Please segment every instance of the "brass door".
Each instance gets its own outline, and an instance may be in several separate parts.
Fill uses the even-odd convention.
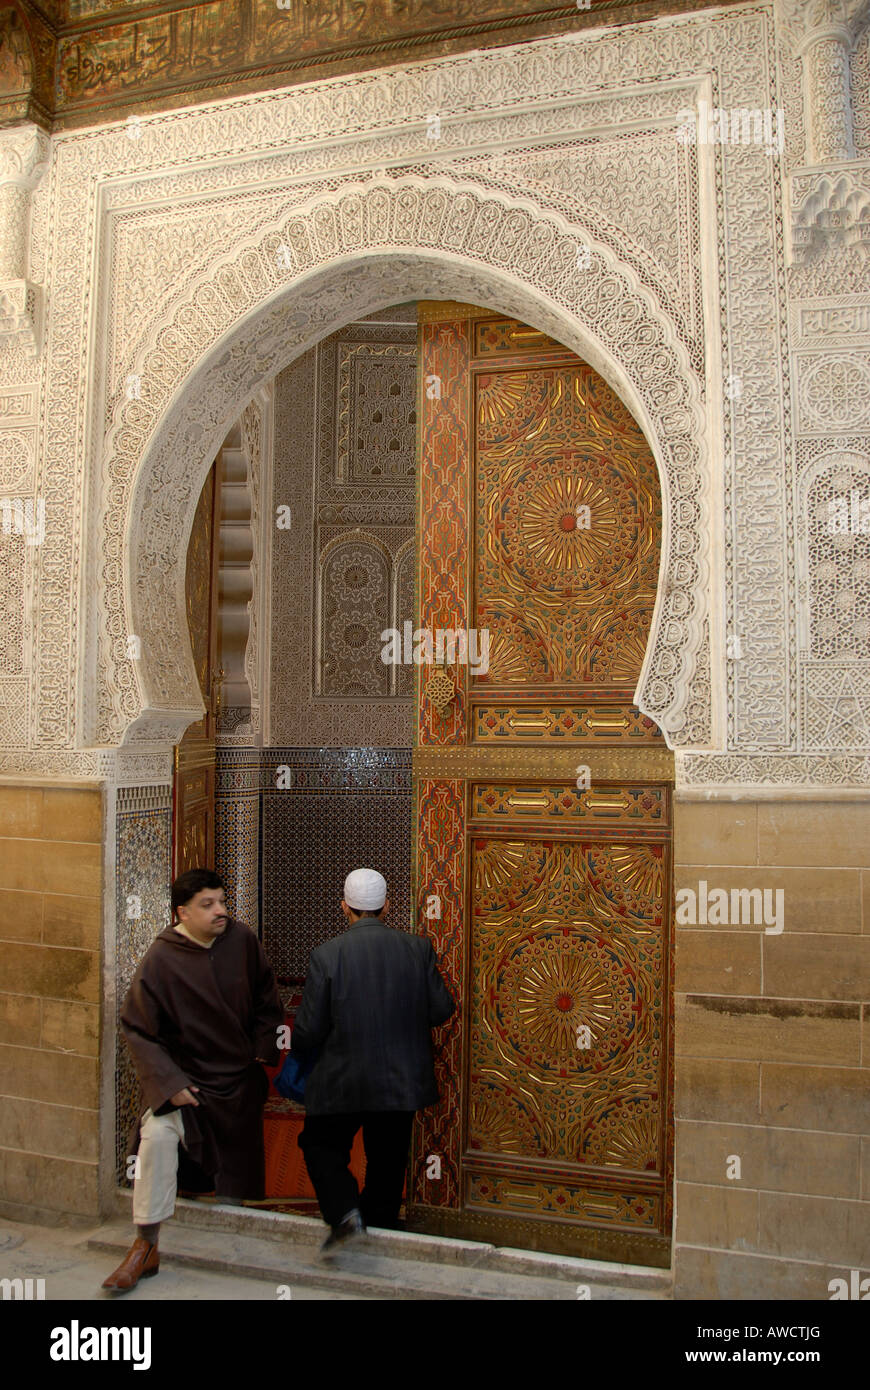
[[[174,751],[173,818],[173,878],[192,868],[214,866],[215,734],[220,702],[220,673],[217,669],[218,630],[218,606],[219,490],[214,464],[201,491],[188,548],[186,571],[187,616],[198,679],[206,708],[204,718],[189,727]]]
[[[437,1065],[442,1101],[422,1115],[415,1138],[410,1219],[414,1227],[521,1246],[661,1265],[669,1263],[672,1171],[671,1031],[673,762],[659,729],[632,705],[656,599],[662,508],[655,463],[639,426],[609,386],[587,364],[536,330],[465,305],[421,304],[417,623],[431,634],[435,662],[419,669],[415,789],[418,823],[415,875],[418,927],[431,935],[460,1008],[440,1036]],[[438,641],[438,631],[467,631],[465,651],[459,639]]]

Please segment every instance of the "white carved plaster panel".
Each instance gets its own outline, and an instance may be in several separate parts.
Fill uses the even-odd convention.
[[[793,292],[799,293],[806,280],[800,274],[801,268],[832,277],[840,284],[844,284],[844,270],[850,269],[857,273],[856,290],[866,290],[870,273],[870,162],[852,162],[847,171],[834,174],[798,172],[792,181],[791,247],[794,267],[792,285]]]
[[[743,793],[747,795],[777,792],[785,797],[812,790],[826,796],[841,795],[850,799],[857,794],[863,798],[870,783],[870,756],[857,754],[805,755],[748,755],[736,753],[700,755],[676,751],[676,779],[678,788],[695,789],[709,797],[720,787],[725,795]]]
[[[27,273],[27,257],[30,196],[27,187],[16,184],[4,184],[0,172],[0,277],[4,281],[25,277]]]
[[[291,359],[348,320],[404,297],[466,298],[518,316],[564,341],[601,371],[646,429],[661,471],[668,513],[662,595],[641,687],[642,702],[675,744],[708,746],[724,737],[712,722],[711,669],[703,652],[708,578],[705,548],[712,526],[723,527],[729,610],[752,634],[744,661],[730,665],[728,754],[680,756],[680,774],[687,784],[858,785],[867,780],[867,759],[796,758],[795,605],[786,563],[794,531],[787,381],[783,377],[786,306],[778,217],[780,165],[756,148],[700,150],[705,179],[714,187],[718,219],[701,203],[701,256],[712,286],[719,277],[720,344],[714,315],[708,310],[706,380],[715,382],[721,372],[740,378],[743,394],[724,405],[724,435],[712,407],[705,440],[700,413],[704,381],[693,373],[685,312],[687,233],[663,270],[682,290],[671,311],[663,281],[656,276],[663,238],[653,231],[654,250],[633,238],[624,259],[607,244],[606,209],[591,202],[588,220],[559,209],[564,193],[538,191],[533,198],[473,179],[458,166],[480,154],[577,143],[578,134],[614,130],[645,105],[655,131],[686,106],[685,90],[706,74],[713,101],[728,108],[776,105],[770,6],[679,18],[343,78],[142,120],[142,139],[128,139],[122,125],[55,137],[47,246],[52,277],[42,467],[53,544],[40,557],[34,746],[26,765],[101,767],[101,754],[67,754],[75,739],[170,738],[183,720],[199,713],[191,655],[177,616],[182,612],[183,557],[193,509],[211,454],[255,390]],[[118,359],[116,385],[130,373],[142,376],[140,400],[120,398],[105,449],[102,446],[107,368],[100,356],[88,360],[88,329],[111,319],[116,290],[105,259],[92,264],[89,249],[104,246],[96,225],[109,212],[163,205],[190,209],[201,226],[205,202],[253,188],[260,215],[273,178],[272,239],[240,223],[233,246],[182,274],[148,331],[148,343],[125,361]],[[791,286],[820,298],[853,290],[835,268]],[[591,245],[593,274],[578,286],[573,268],[577,244]],[[723,494],[711,507],[710,449],[725,461]],[[147,659],[137,665],[125,659],[128,633],[141,627]],[[717,690],[722,681],[725,641],[717,618],[712,652]],[[434,109],[442,118],[440,147],[426,149],[427,117]],[[294,249],[294,275],[280,275],[274,257],[282,242]],[[78,481],[87,467],[91,505],[83,533]],[[358,171],[404,164],[403,177],[360,178]],[[149,280],[123,287],[124,295],[155,303]],[[68,624],[71,602],[81,603],[87,622]],[[662,186],[660,197],[677,202],[677,185]],[[70,501],[76,498],[79,532],[70,523]],[[86,567],[80,570],[80,545],[87,540]],[[391,261],[370,253],[399,249]]]
[[[833,449],[829,439],[805,439],[798,444],[798,547],[800,747],[804,750],[870,749],[870,499],[870,437],[850,436]]]
[[[659,119],[667,110],[667,105],[660,95],[658,101],[658,111]],[[544,113],[546,120],[548,120],[552,129],[553,117],[553,113],[548,112]],[[614,113],[617,111],[618,105],[614,99],[611,99],[611,107]],[[137,142],[137,154],[142,148],[141,142]],[[540,124],[541,117],[541,113],[540,111],[536,113]],[[647,94],[644,99],[649,103],[649,98]],[[635,98],[635,105],[638,99]],[[630,99],[626,96],[625,100]]]
[[[798,429],[802,435],[849,432],[870,427],[870,353],[865,352],[802,354],[796,356],[798,416]]]
[[[820,164],[853,157],[854,149],[849,92],[849,44],[840,35],[818,39],[810,46],[804,58],[812,116],[812,139],[809,153],[811,162]]]
[[[870,662],[850,663],[801,663],[801,699],[803,714],[803,746],[807,751],[836,750],[846,745],[856,752],[870,750]]]
[[[173,774],[171,748],[148,753],[123,747],[102,756],[105,761],[104,775],[108,775],[117,787],[137,787],[148,786],[165,788],[171,797],[171,789]]]
[[[30,774],[40,777],[63,777],[114,782],[116,775],[122,776],[123,784],[131,786],[167,784],[172,778],[172,748],[162,745],[145,750],[120,748],[111,750],[17,749],[0,751],[0,775]],[[2,699],[2,683],[0,683],[0,699]]]
[[[0,574],[2,581],[0,604],[0,676],[17,676],[24,671],[26,536],[10,529],[10,534],[0,534]]]
[[[41,289],[26,279],[8,279],[0,283],[0,342],[15,351],[24,359],[32,359],[37,356],[40,349],[43,319],[43,302]]]
[[[807,163],[806,136],[804,121],[804,95],[802,79],[803,67],[801,58],[790,53],[784,45],[779,45],[778,56],[780,106],[783,113],[785,138],[784,163],[788,172]]]
[[[867,0],[777,0],[777,19],[785,41],[793,51],[801,51],[821,33],[839,32],[847,36],[853,36],[865,21],[870,9]]]
[[[27,735],[28,727],[29,677],[12,678],[0,677],[0,746],[7,748],[26,748],[28,740]]]
[[[664,471],[672,528],[665,538],[671,583],[661,600],[661,615],[641,705],[678,737],[685,725],[688,667],[700,641],[705,602],[705,527],[695,521],[706,500],[701,465],[699,389],[666,316],[604,250],[597,248],[589,269],[576,273],[577,242],[558,218],[543,218],[533,209],[442,180],[438,188],[409,177],[331,195],[297,211],[239,257],[215,269],[190,300],[200,311],[158,334],[158,348],[137,366],[143,398],[123,405],[109,438],[108,459],[128,453],[137,458],[156,446],[148,438],[175,371],[201,358],[204,305],[212,321],[212,332],[233,331],[221,358],[188,378],[183,410],[176,409],[158,428],[165,464],[138,471],[142,512],[135,536],[133,628],[142,638],[141,675],[154,707],[183,705],[190,688],[177,667],[182,638],[169,597],[173,566],[166,555],[166,513],[186,518],[191,458],[201,456],[204,437],[213,448],[214,413],[250,390],[254,352],[265,370],[267,347],[286,356],[341,321],[329,301],[330,285],[340,280],[338,292],[408,298],[425,291],[434,273],[445,286],[441,297],[460,297],[506,309],[538,325],[545,313],[552,331],[596,365],[599,359],[647,425]],[[319,266],[325,266],[290,318],[285,300],[260,313],[254,325],[241,312],[262,302],[291,270],[300,281]],[[543,295],[509,285],[494,295],[492,263],[544,284],[551,304],[542,308]],[[359,253],[419,241],[427,250],[379,267]],[[231,388],[211,386],[211,406],[197,374],[216,384],[224,367],[230,371]],[[365,288],[339,269],[341,256],[357,261]],[[200,401],[212,430],[201,424],[191,437],[192,418]],[[136,716],[136,694],[130,685],[122,707],[128,718]],[[118,621],[113,656],[118,662],[127,637]],[[99,727],[100,742],[112,737],[104,706]],[[275,251],[287,246],[294,265],[283,267]],[[176,435],[183,412],[188,438],[184,448]],[[161,472],[167,483],[156,499],[152,479]],[[484,282],[461,261],[483,264]],[[674,673],[670,659],[678,646],[683,648]],[[656,670],[656,653],[664,655],[662,669]],[[598,344],[610,344],[606,357]]]
[[[35,429],[8,429],[0,428],[0,493],[32,492],[34,480],[35,447],[36,433]]]
[[[870,451],[826,448],[800,475],[800,564],[800,656],[816,662],[866,661],[870,673]]]
[[[107,425],[119,398],[127,392],[123,363],[138,354],[150,339],[156,319],[179,303],[179,291],[193,268],[225,253],[228,246],[240,242],[244,233],[267,219],[278,190],[268,198],[253,198],[248,190],[217,206],[213,200],[193,206],[112,216],[112,259],[113,311],[107,318],[109,337],[106,413]],[[144,297],[140,291],[147,284],[150,292]]]
[[[792,303],[790,307],[790,335],[793,347],[839,348],[870,347],[870,294],[862,300],[854,296],[832,296]]]
[[[797,162],[821,163],[852,158],[856,153],[853,135],[853,106],[850,96],[853,84],[850,70],[856,44],[870,15],[869,0],[776,0],[777,29],[783,50],[789,60],[801,62],[803,69],[804,154]]]
[[[40,347],[43,315],[42,290],[30,278],[30,229],[32,193],[42,178],[48,164],[49,140],[43,131],[29,123],[0,130],[0,345],[25,359],[36,357]]]
[[[16,389],[0,389],[0,425],[20,425],[34,421],[38,412],[38,387],[32,385]]]
[[[868,24],[860,35],[851,56],[850,72],[853,133],[856,158],[870,158],[870,24]]]
[[[29,269],[30,214],[31,196],[46,170],[49,156],[49,140],[45,133],[32,123],[0,129],[0,280],[13,280],[27,276]]]
[[[664,292],[673,308],[679,312],[680,325],[696,368],[703,371],[704,333],[702,314],[696,146],[675,139],[671,112],[664,129],[626,131],[615,137],[581,141],[566,145],[480,156],[458,162],[464,174],[541,197],[574,220],[585,221],[594,210],[595,235],[615,249],[659,292]],[[695,93],[685,92],[686,104],[690,104]]]

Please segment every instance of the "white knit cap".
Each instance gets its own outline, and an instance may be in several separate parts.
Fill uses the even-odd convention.
[[[351,872],[345,879],[343,896],[346,903],[355,910],[378,910],[384,905],[386,898],[386,881],[380,873],[371,869],[361,868]]]

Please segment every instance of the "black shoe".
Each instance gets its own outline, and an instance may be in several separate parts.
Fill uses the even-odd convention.
[[[354,1208],[345,1215],[339,1225],[332,1227],[329,1235],[321,1246],[321,1253],[333,1252],[338,1246],[359,1238],[366,1235],[366,1227],[359,1210]]]

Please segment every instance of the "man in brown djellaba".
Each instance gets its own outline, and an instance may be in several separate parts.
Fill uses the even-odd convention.
[[[122,1009],[121,1026],[139,1075],[145,1108],[139,1123],[132,1213],[137,1237],[120,1266],[104,1281],[103,1287],[118,1294],[134,1288],[140,1278],[157,1274],[159,1267],[158,1236],[160,1223],[173,1215],[181,1157],[182,1186],[215,1191],[219,1200],[262,1200],[264,1193],[263,1107],[270,1086],[262,1065],[276,1064],[283,1013],[274,975],[255,933],[227,913],[223,880],[210,869],[192,869],[174,880],[171,898],[175,921],[155,938],[138,967]]]

